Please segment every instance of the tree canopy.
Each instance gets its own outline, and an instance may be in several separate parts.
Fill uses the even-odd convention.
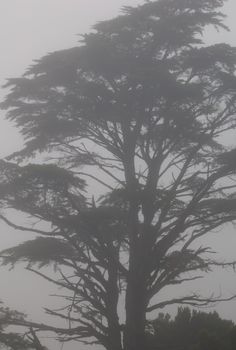
[[[55,331],[63,339],[103,345],[107,350],[143,350],[146,346],[146,323],[153,312],[171,304],[205,305],[223,298],[210,295],[187,294],[179,297],[175,291],[178,286],[200,278],[215,266],[234,266],[234,262],[217,261],[210,247],[204,246],[204,237],[218,228],[223,230],[226,223],[235,221],[236,148],[225,145],[228,132],[236,129],[236,78],[235,73],[236,49],[226,44],[207,45],[203,36],[209,26],[225,30],[224,16],[220,11],[224,0],[161,0],[147,2],[137,7],[125,7],[122,14],[114,19],[96,24],[92,32],[84,36],[77,47],[49,54],[35,62],[22,77],[9,80],[6,86],[10,90],[2,106],[7,111],[7,118],[15,123],[25,140],[25,147],[0,162],[0,219],[17,229],[36,233],[39,237],[2,252],[2,264],[14,264],[20,261],[27,262],[27,268],[66,290],[64,299],[67,305],[62,311],[46,310],[49,314],[67,322],[64,328],[32,323],[34,329]],[[25,213],[30,218],[24,226],[17,223],[10,217],[11,209]],[[158,295],[169,286],[173,286],[173,298],[161,299]],[[39,269],[51,263],[56,267],[55,278]],[[25,320],[19,324],[30,326],[29,322]]]

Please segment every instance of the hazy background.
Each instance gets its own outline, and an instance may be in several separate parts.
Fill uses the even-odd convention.
[[[116,16],[123,5],[136,5],[144,2],[140,0],[0,0],[0,87],[4,84],[6,78],[20,76],[32,62],[49,52],[76,46],[78,39],[78,35],[89,31],[92,25],[98,21]],[[47,284],[18,267],[16,270],[9,272],[5,269],[0,269],[0,299],[13,307],[30,314],[32,318],[39,320],[43,318],[42,306],[49,305],[53,299],[47,295],[54,292],[54,287]],[[196,284],[190,288],[208,291],[212,288],[218,294],[223,293],[227,295],[236,294],[236,275],[229,270],[223,273],[217,272],[207,277],[207,282],[200,284]],[[14,127],[4,120],[4,111],[0,111],[0,157],[4,157],[22,146],[22,140]],[[229,225],[223,232],[212,235],[209,239],[209,244],[213,244],[216,250],[221,250],[221,256],[230,259],[236,259],[236,230]],[[224,9],[228,17],[226,23],[230,26],[231,32],[216,33],[211,30],[208,34],[208,42],[214,42],[222,41],[236,46],[236,23],[235,19],[236,9],[236,0],[229,0]],[[20,232],[15,232],[4,225],[0,221],[0,250],[15,244],[31,236]],[[230,318],[236,321],[236,301],[215,306],[222,317]],[[5,90],[0,88],[0,99],[4,98]],[[64,350],[70,348],[65,346]],[[54,344],[55,349],[59,348]]]

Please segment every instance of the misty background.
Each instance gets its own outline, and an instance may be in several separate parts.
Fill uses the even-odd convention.
[[[0,64],[0,83],[2,87],[8,78],[21,76],[28,66],[47,53],[76,46],[80,35],[91,30],[92,25],[99,21],[114,17],[119,13],[121,7],[125,5],[135,6],[144,2],[139,0],[5,0],[0,0],[0,45],[1,49]],[[9,306],[24,312],[36,321],[45,320],[43,313],[42,306],[49,306],[55,299],[48,295],[55,293],[55,287],[26,271],[20,266],[10,271],[5,268],[0,268],[0,299]],[[218,295],[229,296],[236,293],[236,273],[230,270],[222,271],[220,270],[208,275],[206,280],[190,284],[192,290],[203,290],[207,293],[213,291]],[[235,260],[236,254],[236,229],[229,225],[221,232],[215,232],[208,239],[209,243],[215,250],[220,252],[222,258]],[[4,157],[22,147],[22,140],[14,126],[4,120],[4,111],[0,111],[1,115],[0,122],[0,156]],[[211,30],[207,33],[209,43],[218,42],[226,42],[236,47],[236,23],[235,19],[236,7],[236,0],[229,0],[224,8],[224,12],[228,17],[226,22],[232,32],[223,31],[217,34]],[[15,231],[0,222],[0,250],[13,246],[26,239],[34,238],[29,234]],[[236,300],[226,303],[222,303],[214,306],[221,316],[236,321]],[[7,92],[1,87],[0,92],[0,101]],[[224,141],[229,144],[235,141],[230,138]]]

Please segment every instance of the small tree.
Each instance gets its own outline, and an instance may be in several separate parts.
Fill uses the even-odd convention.
[[[143,350],[146,345],[145,327],[148,315],[166,305],[177,304],[204,305],[218,298],[193,294],[177,297],[176,293],[169,301],[157,297],[164,288],[195,280],[216,265],[227,265],[212,258],[211,249],[203,245],[205,235],[235,220],[235,190],[236,150],[225,147],[222,142],[229,131],[235,129],[236,79],[235,75],[236,49],[224,44],[206,45],[203,40],[204,31],[210,24],[217,29],[226,28],[222,21],[224,17],[218,10],[223,4],[224,0],[159,0],[146,3],[136,8],[124,7],[122,16],[97,24],[91,34],[85,35],[79,47],[53,53],[42,58],[31,67],[22,78],[11,79],[6,86],[11,89],[2,107],[9,110],[8,119],[14,121],[25,139],[25,148],[1,163],[1,208],[12,208],[30,215],[34,226],[18,225],[2,212],[1,219],[15,228],[37,233],[40,237],[3,252],[4,264],[28,261],[28,269],[69,291],[65,298],[69,305],[62,312],[47,309],[48,313],[68,321],[68,326],[64,328],[33,324],[36,328],[53,330],[64,337],[89,343],[102,344],[107,350]],[[54,262],[58,269],[54,279],[38,268]],[[94,183],[98,183],[101,199],[95,200],[93,196]],[[121,314],[125,316],[124,324],[118,319]],[[32,158],[36,159],[39,164],[31,164]]]
[[[12,329],[10,329],[11,325],[16,323],[21,322],[25,319],[25,315],[22,314],[16,311],[11,310],[5,307],[1,307],[0,310],[0,349],[9,350],[47,350],[47,348],[42,345],[33,328],[31,327],[23,333],[18,333],[15,331],[14,333]]]

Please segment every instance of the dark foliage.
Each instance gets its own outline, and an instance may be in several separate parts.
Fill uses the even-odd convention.
[[[20,313],[16,311],[13,311],[5,307],[0,307],[0,349],[9,350],[48,350],[40,342],[36,334],[32,328],[31,328],[23,333],[21,332],[17,333],[14,329],[11,329],[11,325],[15,325],[18,321],[20,323],[25,319],[25,315]]]
[[[215,312],[208,313],[196,310],[192,311],[188,308],[179,308],[176,316],[173,321],[170,316],[171,315],[160,313],[157,318],[149,324],[149,330],[150,334],[149,336],[150,348],[154,350],[174,350],[178,349],[185,350],[233,350],[234,348],[232,341],[233,334],[235,334],[235,324],[231,321],[221,319],[217,313]]]

